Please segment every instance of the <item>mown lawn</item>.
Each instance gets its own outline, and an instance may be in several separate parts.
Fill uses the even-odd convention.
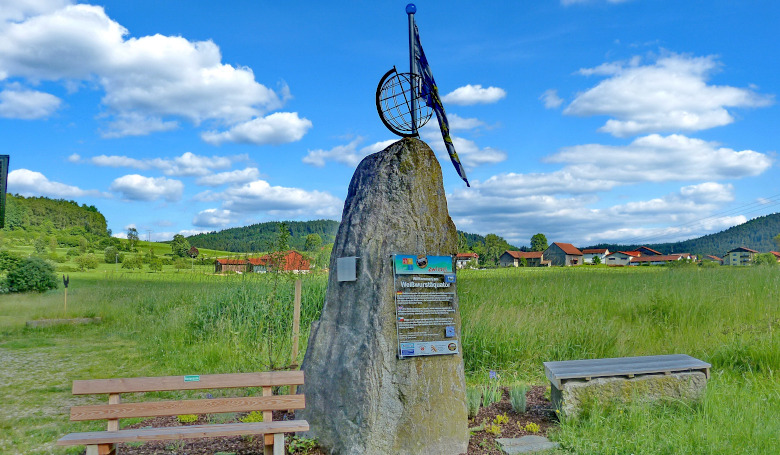
[[[660,268],[616,269],[582,267],[570,269],[508,269],[458,273],[465,363],[469,384],[484,382],[489,370],[498,371],[502,381],[545,384],[542,361],[638,355],[685,353],[714,364],[704,400],[697,404],[669,403],[652,406],[610,406],[594,410],[578,421],[564,421],[550,437],[563,443],[564,453],[623,454],[773,453],[780,431],[780,339],[780,268]],[[63,307],[63,289],[43,294],[0,295],[0,453],[68,453],[52,444],[63,434],[92,427],[67,422],[68,407],[87,399],[71,397],[70,382],[74,379],[151,375],[257,371],[289,365],[292,279],[250,275],[217,276],[194,273],[114,273],[97,271],[71,274],[67,314]],[[311,321],[318,318],[327,285],[325,275],[304,276],[301,361]],[[25,320],[64,317],[101,316],[103,324],[35,329],[25,328]]]

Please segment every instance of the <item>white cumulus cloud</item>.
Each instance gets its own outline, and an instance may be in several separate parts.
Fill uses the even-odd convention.
[[[198,185],[207,186],[219,186],[227,184],[236,184],[245,183],[256,180],[260,177],[260,173],[258,169],[253,167],[249,167],[242,170],[237,170],[231,171],[208,175],[199,178],[196,182]]]
[[[716,143],[679,135],[664,136],[653,134],[638,138],[624,146],[615,146],[596,144],[581,145],[564,148],[559,152],[547,158],[548,162],[566,163],[564,169],[576,177],[583,179],[605,176],[610,179],[625,182],[635,182],[650,181],[654,182],[671,181],[732,179],[759,175],[771,167],[772,159],[767,155],[751,150],[738,151],[720,146]]]
[[[0,117],[22,119],[37,119],[49,117],[58,109],[61,104],[61,100],[55,96],[44,92],[22,89],[7,89],[0,92]]]
[[[554,109],[560,107],[564,101],[558,94],[556,89],[548,89],[539,98],[547,109]]]
[[[67,87],[78,87],[81,82],[96,84],[105,92],[101,102],[105,108],[103,136],[108,137],[143,135],[177,128],[181,119],[199,127],[203,122],[228,128],[221,140],[206,134],[214,143],[227,141],[277,143],[299,139],[309,127],[291,132],[290,122],[273,122],[274,118],[262,117],[280,108],[290,96],[289,88],[283,84],[277,92],[257,82],[252,69],[223,63],[219,47],[212,41],[192,41],[180,36],[153,35],[129,38],[127,29],[109,17],[102,6],[50,1],[38,1],[23,7],[16,5],[0,13],[0,61],[0,79],[21,78],[33,83],[43,80],[63,82]],[[51,111],[54,101],[50,98],[45,98]],[[44,97],[37,95],[37,105],[43,103]]]
[[[142,176],[137,174],[130,174],[118,178],[113,181],[109,188],[110,190],[121,194],[122,198],[133,201],[151,201],[159,199],[163,199],[169,202],[175,202],[181,199],[184,186],[182,182],[174,179],[168,179],[164,177],[155,178]]]
[[[767,106],[772,103],[772,97],[756,93],[753,89],[707,84],[710,75],[720,66],[714,56],[698,57],[671,54],[646,65],[641,65],[638,57],[626,62],[615,62],[579,71],[586,75],[604,75],[609,77],[576,97],[564,110],[564,114],[583,116],[605,115],[612,117],[599,130],[620,137],[624,137],[651,132],[682,131],[695,131],[726,125],[735,120],[727,108]]]
[[[169,176],[207,176],[214,170],[228,169],[234,161],[245,160],[243,155],[233,157],[196,155],[190,152],[185,152],[180,157],[168,158],[138,159],[121,155],[101,155],[90,158],[86,162],[103,167],[127,167],[141,170],[156,169]]]
[[[301,139],[312,126],[312,122],[308,119],[299,117],[297,112],[277,112],[264,117],[256,118],[236,125],[226,131],[220,132],[214,131],[204,132],[201,136],[204,141],[214,145],[219,145],[225,142],[245,143],[259,145],[271,144],[275,145],[284,143],[295,142]]]
[[[327,161],[332,161],[341,163],[351,167],[356,167],[364,157],[382,150],[386,148],[397,141],[396,139],[378,142],[361,148],[358,146],[365,140],[361,137],[357,137],[347,144],[337,146],[329,150],[318,149],[314,150],[310,150],[302,160],[304,163],[319,167],[323,167]]]
[[[234,220],[230,210],[224,210],[213,208],[207,209],[200,212],[193,218],[192,223],[194,226],[201,227],[215,228],[216,227],[223,227],[229,224]]]
[[[202,196],[201,200],[222,201],[221,210],[228,210],[233,214],[254,214],[263,212],[273,216],[284,217],[315,216],[320,217],[336,217],[341,213],[342,201],[326,192],[314,190],[310,191],[298,188],[290,187],[274,186],[263,180],[257,180],[238,187],[231,187],[220,193],[211,193]]]
[[[39,172],[33,171],[26,169],[17,169],[12,171],[8,175],[8,192],[21,194],[25,196],[45,196],[55,198],[68,198],[89,196],[102,197],[107,196],[96,190],[84,190],[79,187],[49,180],[46,176]]]
[[[469,84],[458,88],[442,97],[442,101],[446,104],[464,105],[485,104],[494,103],[506,97],[506,91],[498,87],[492,87],[483,88],[482,85],[473,85]]]

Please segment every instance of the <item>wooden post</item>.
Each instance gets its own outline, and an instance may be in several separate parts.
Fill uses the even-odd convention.
[[[69,288],[65,287],[64,294],[64,314],[67,314],[67,297],[68,289]]]
[[[273,434],[264,434],[264,455],[272,455],[273,452],[274,436]],[[270,422],[273,420],[272,411],[263,411],[263,422]],[[263,392],[263,396],[272,396],[272,387],[266,386],[262,388]]]
[[[293,333],[291,363],[291,368],[296,369],[298,368],[297,360],[299,349],[300,323],[301,301],[301,293],[302,282],[300,279],[295,281],[294,303]],[[297,385],[290,385],[289,392],[291,396],[297,393]]]

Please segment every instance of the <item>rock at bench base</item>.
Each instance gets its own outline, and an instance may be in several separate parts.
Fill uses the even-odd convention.
[[[502,451],[508,455],[512,455],[526,453],[537,453],[555,449],[560,447],[560,443],[556,442],[551,442],[548,438],[541,436],[530,435],[517,438],[497,438],[496,441],[499,445]]]
[[[664,399],[696,400],[700,398],[705,388],[707,380],[705,373],[698,372],[683,372],[668,374],[652,374],[637,376],[633,378],[619,377],[610,377],[596,378],[589,381],[583,380],[570,380],[563,383],[560,391],[555,385],[551,385],[551,396],[554,406],[563,414],[569,417],[575,417],[579,415],[583,405],[597,401],[603,403],[607,403],[615,401],[650,401]]]

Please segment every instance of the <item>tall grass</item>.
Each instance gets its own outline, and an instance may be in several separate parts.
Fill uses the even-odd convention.
[[[701,403],[690,405],[679,403],[596,409],[578,421],[564,421],[552,436],[574,453],[771,453],[780,430],[780,338],[780,269],[758,267],[676,268],[651,267],[616,269],[581,267],[553,269],[505,269],[461,272],[458,279],[465,367],[470,383],[494,370],[511,383],[545,384],[542,361],[682,353],[713,363],[712,377]],[[0,397],[8,406],[0,407],[0,453],[60,453],[52,445],[58,436],[77,429],[67,422],[67,408],[72,402],[68,386],[73,379],[256,371],[286,367],[290,360],[293,279],[251,274],[219,276],[191,273],[71,273],[67,314],[63,307],[63,289],[42,294],[0,295],[0,357],[15,361],[19,371],[0,370]],[[299,364],[303,355],[311,323],[318,318],[325,298],[326,276],[304,275]],[[103,324],[32,329],[24,327],[27,319],[100,316]],[[40,411],[44,402],[55,411]],[[27,374],[38,367],[42,374]],[[498,389],[499,380],[489,380]]]

